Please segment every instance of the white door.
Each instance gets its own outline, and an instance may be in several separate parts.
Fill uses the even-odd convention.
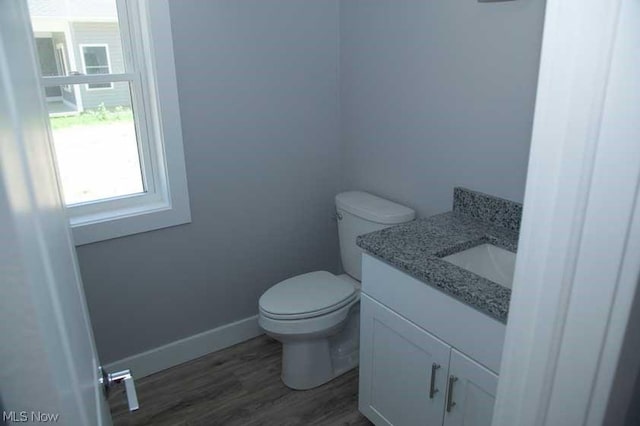
[[[377,425],[413,426],[411,425],[438,426],[442,425],[447,372],[449,360],[450,347],[433,336],[367,296],[363,294],[361,301],[361,341],[359,410]]]
[[[0,278],[2,295],[0,299],[0,393],[2,397],[3,423],[48,421],[66,425],[111,425],[111,419],[98,377],[98,361],[75,253],[61,196],[49,141],[49,133],[37,71],[32,38],[25,1],[0,0]]]
[[[637,344],[638,326],[636,311],[640,304],[640,119],[640,0],[547,0],[542,51],[519,247],[501,368],[501,376],[494,422],[495,426],[622,425],[627,411],[637,405],[632,392],[640,363]]]
[[[444,426],[490,426],[492,421],[495,398],[497,390],[498,376],[489,370],[452,348],[449,370]]]

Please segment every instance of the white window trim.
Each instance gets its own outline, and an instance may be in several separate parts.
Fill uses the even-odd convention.
[[[110,55],[109,45],[105,43],[101,44],[79,44],[83,72],[88,75],[85,59],[84,47],[102,47],[105,49],[105,53],[107,60],[107,64],[108,72],[105,74],[112,74],[112,69]],[[111,90],[114,88],[114,84],[111,82],[109,87],[91,88],[89,84],[85,84],[85,91],[96,91]]]
[[[136,119],[137,133],[141,138],[147,138],[148,143],[140,146],[150,151],[141,156],[141,163],[147,158],[151,164],[141,164],[145,174],[146,193],[72,206],[67,209],[76,246],[192,222],[191,219],[182,136],[168,0],[144,0],[138,1],[118,0],[119,11],[126,7],[127,14],[122,14],[121,26],[127,25],[133,36],[130,40],[126,31],[122,32],[125,63],[133,61],[130,50],[136,50],[144,62],[137,65],[143,76],[144,84],[137,84],[131,95],[140,98],[144,104],[144,120]],[[125,73],[114,79],[117,74],[91,76],[91,82],[128,81],[130,75]],[[87,76],[71,76],[65,80],[72,83]],[[55,78],[48,78],[49,85],[56,82]],[[140,22],[136,25],[130,25],[131,22]]]

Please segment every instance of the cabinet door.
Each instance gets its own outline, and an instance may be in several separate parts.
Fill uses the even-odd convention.
[[[359,410],[377,425],[410,426],[414,425],[433,426],[442,426],[445,394],[450,347],[438,339],[367,296],[362,294],[361,305],[360,387],[359,396]]]
[[[492,372],[454,349],[452,349],[450,360],[446,407],[444,426],[490,426],[492,419],[498,380],[498,376]]]

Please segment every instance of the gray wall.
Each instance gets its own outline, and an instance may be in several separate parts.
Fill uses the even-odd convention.
[[[543,0],[481,4],[473,0],[342,0],[270,0],[171,1],[171,17],[193,223],[77,248],[101,361],[109,362],[255,314],[260,293],[281,279],[316,269],[338,270],[336,227],[331,220],[334,194],[342,188],[365,189],[416,208],[422,216],[450,209],[453,185],[462,185],[515,200],[522,200],[532,120],[544,4]]]
[[[450,210],[452,200],[452,187],[461,185],[517,201],[522,201],[526,174],[543,22],[544,0],[522,0],[500,3],[479,3],[475,0],[346,0],[341,2],[341,123],[344,148],[343,187],[363,189],[415,207],[422,216]]]
[[[257,300],[264,290],[286,277],[318,269],[336,270],[338,266],[337,231],[332,220],[333,198],[339,186],[340,149],[338,107],[338,4],[336,0],[302,2],[298,0],[276,1],[176,1],[171,1],[171,16],[187,171],[193,220],[190,224],[79,247],[78,254],[101,361],[106,363],[258,313]]]

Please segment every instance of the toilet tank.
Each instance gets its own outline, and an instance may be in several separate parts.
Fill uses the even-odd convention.
[[[415,210],[365,192],[357,191],[350,191],[338,194],[335,199],[338,221],[338,230],[341,256],[343,267],[346,273],[359,281],[361,280],[361,256],[363,252],[356,244],[357,236],[383,229],[395,225],[413,220],[415,216]]]

